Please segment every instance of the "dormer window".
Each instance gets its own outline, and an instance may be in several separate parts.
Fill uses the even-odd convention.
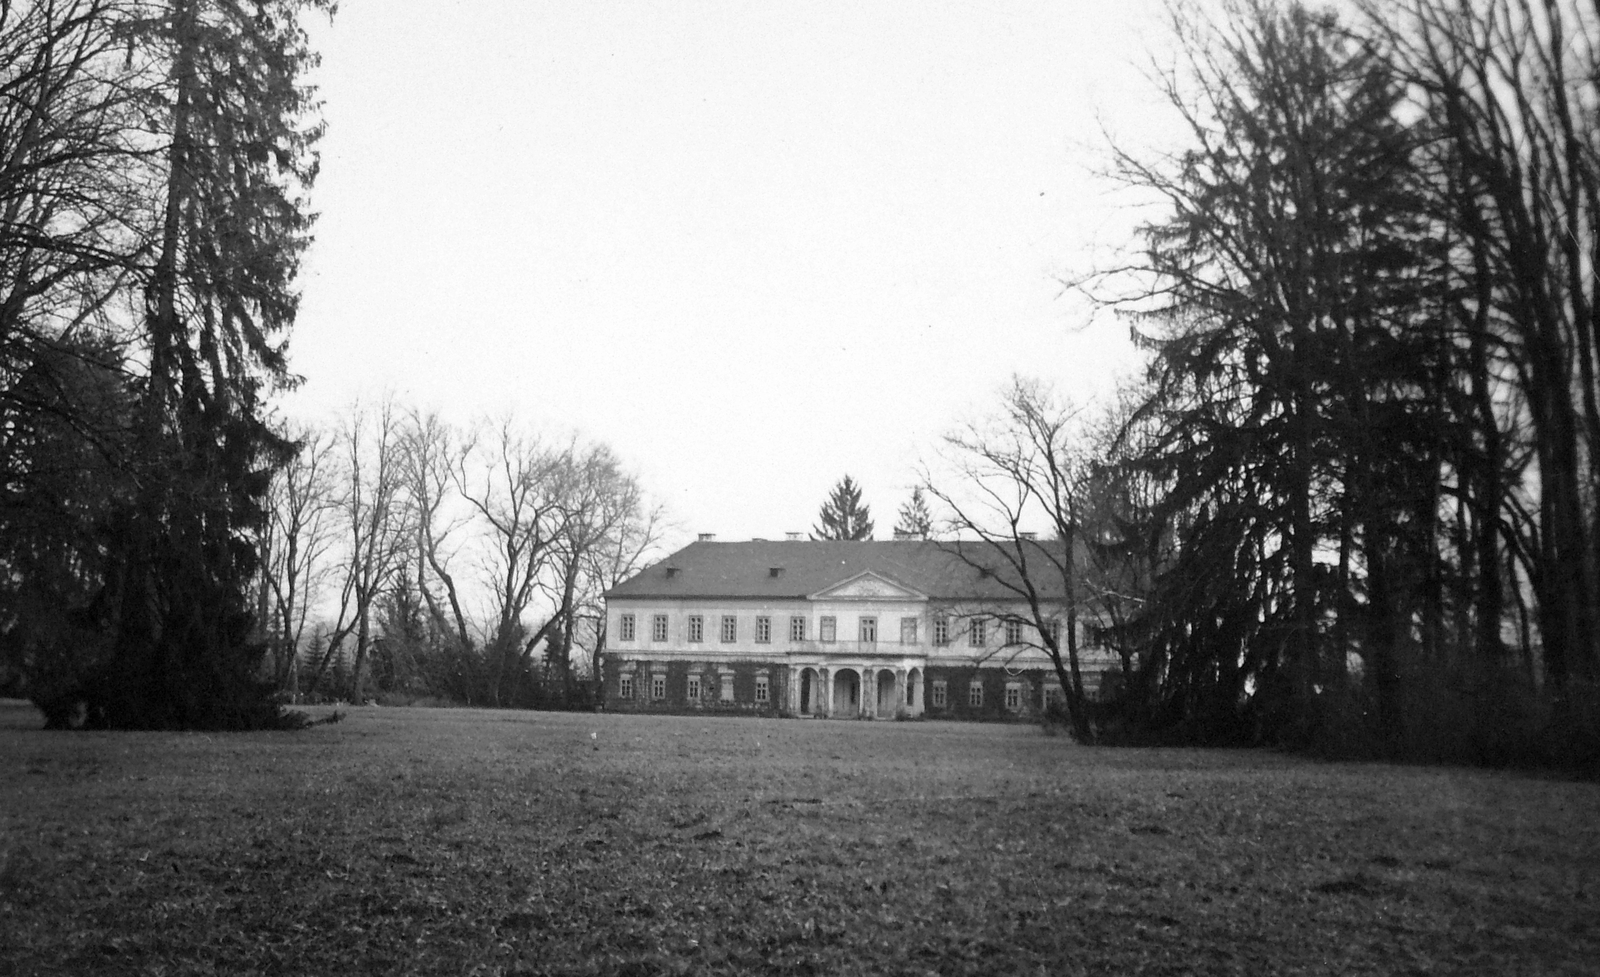
[[[776,578],[782,575],[784,571],[784,567],[769,567],[769,577]]]
[[[681,572],[681,568],[674,566],[668,566],[666,569],[666,576],[669,578],[677,577]]]

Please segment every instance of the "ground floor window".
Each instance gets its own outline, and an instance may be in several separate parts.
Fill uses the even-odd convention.
[[[947,683],[943,680],[936,680],[932,682],[931,693],[931,703],[934,708],[942,708],[946,706],[947,698]]]
[[[979,681],[972,681],[969,687],[969,706],[976,708],[982,706],[984,697],[983,690],[983,684]]]
[[[701,677],[698,675],[690,675],[687,681],[687,698],[691,700],[697,700],[701,698]]]
[[[1043,701],[1044,705],[1047,709],[1060,704],[1063,700],[1062,688],[1058,685],[1047,685],[1043,691]]]
[[[1022,706],[1022,690],[1019,683],[1008,683],[1006,689],[1005,697],[1006,709],[1014,711],[1020,710]]]
[[[764,675],[756,676],[755,695],[755,701],[764,703],[769,701],[769,681],[768,677]]]
[[[652,676],[651,694],[653,699],[659,700],[666,698],[666,675],[658,673]]]
[[[623,699],[631,699],[634,695],[634,680],[632,675],[623,675],[620,679],[619,697]]]
[[[734,676],[727,674],[721,675],[720,694],[720,699],[724,702],[733,702],[735,698],[734,693]]]

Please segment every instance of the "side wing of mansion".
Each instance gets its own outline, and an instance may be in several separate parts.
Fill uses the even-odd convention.
[[[714,712],[816,717],[1004,719],[1037,716],[1062,689],[1029,607],[1007,583],[1005,562],[978,543],[951,544],[922,541],[779,541],[717,542],[704,537],[607,592],[607,646],[603,664],[604,702],[608,710],[675,713]],[[1045,624],[1064,646],[1067,602],[1061,581],[1041,593]],[[1089,647],[1081,623],[1077,645],[1086,686],[1091,692],[1112,660],[1103,649]]]

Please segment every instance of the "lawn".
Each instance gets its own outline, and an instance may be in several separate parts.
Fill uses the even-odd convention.
[[[1497,772],[1315,762],[1264,752],[1087,749],[1029,726],[694,718],[363,708],[305,732],[225,735],[45,733],[29,707],[0,704],[0,974],[923,974],[1594,973],[1600,969],[1600,784]]]

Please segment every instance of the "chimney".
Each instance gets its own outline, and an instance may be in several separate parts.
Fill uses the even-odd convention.
[[[698,536],[698,541],[703,542],[715,541],[715,533],[700,533]]]
[[[801,540],[803,534],[801,532],[789,531],[785,533],[786,540],[793,541],[797,541]]]
[[[769,576],[775,578],[781,576],[784,571],[784,567],[769,567]]]

